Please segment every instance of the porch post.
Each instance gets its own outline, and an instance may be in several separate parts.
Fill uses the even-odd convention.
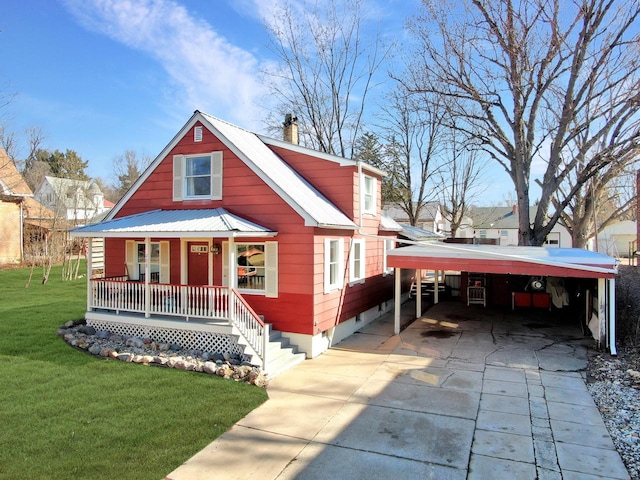
[[[422,311],[422,294],[421,296],[422,290],[422,269],[415,270],[416,294],[416,309],[415,314],[416,318],[420,318]]]
[[[91,278],[92,280],[92,272],[93,268],[92,263],[92,237],[88,237],[87,242],[86,259],[87,281],[87,311],[92,311],[92,302],[93,296]]]
[[[440,271],[435,269],[434,274],[434,304],[438,304],[439,300],[439,277]]]
[[[395,269],[395,277],[394,300],[394,334],[397,335],[400,333],[400,314],[401,310],[400,306],[401,290],[401,269],[397,267]]]
[[[237,288],[237,270],[235,254],[235,245],[234,238],[230,236],[229,241],[228,255],[229,275],[229,288]]]
[[[150,317],[150,278],[150,273],[151,267],[150,263],[151,255],[151,246],[150,237],[145,237],[145,281],[144,285],[145,293],[145,319]]]

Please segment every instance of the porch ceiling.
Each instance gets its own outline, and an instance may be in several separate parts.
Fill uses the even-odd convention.
[[[467,271],[471,272],[486,273],[585,278],[614,278],[617,272],[616,268],[617,262],[614,258],[601,254],[581,249],[564,249],[558,248],[481,245],[457,245],[431,243],[398,248],[390,251],[387,256],[387,264],[391,267],[413,269]]]
[[[277,232],[230,213],[224,207],[215,209],[169,210],[156,210],[88,225],[71,230],[71,237],[102,237],[121,238],[142,237],[165,238],[187,237],[192,238],[266,237],[276,236]]]

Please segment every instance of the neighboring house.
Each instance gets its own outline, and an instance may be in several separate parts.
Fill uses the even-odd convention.
[[[43,255],[46,250],[46,245],[53,229],[52,221],[53,213],[33,198],[33,193],[13,163],[4,150],[0,149],[0,264],[20,263],[25,260],[31,260],[34,255],[39,256]]]
[[[421,229],[436,233],[442,233],[445,221],[442,215],[441,208],[438,202],[427,202],[422,207],[415,226]],[[409,218],[408,214],[404,211],[398,203],[390,203],[383,206],[383,214],[391,218],[400,224],[410,224]]]
[[[597,235],[597,245],[594,239],[589,240],[589,249],[597,251],[617,258],[628,257],[637,249],[634,242],[637,234],[637,222],[630,220],[624,220],[607,226]]]
[[[76,180],[46,176],[38,187],[34,194],[35,199],[53,211],[60,217],[76,224],[86,224],[93,218],[108,210],[105,204],[104,196],[98,185],[92,181]]]
[[[471,207],[469,214],[473,228],[473,238],[486,239],[495,239],[499,240],[498,245],[518,245],[519,230],[517,208],[515,205],[512,207]],[[547,237],[545,246],[567,248],[572,247],[572,242],[570,234],[566,228],[557,223]],[[535,207],[530,207],[530,217],[534,218],[537,208]]]
[[[111,331],[148,332],[204,347],[218,341],[207,336],[216,332],[216,321],[233,324],[234,331],[265,365],[268,348],[260,343],[269,339],[267,323],[312,358],[391,308],[394,282],[393,272],[386,265],[386,251],[394,247],[400,226],[390,221],[382,221],[380,191],[382,172],[369,165],[318,152],[293,144],[261,136],[197,111],[101,223],[80,227],[71,233],[77,237],[105,238],[104,278],[90,280],[86,322]]]
[[[0,264],[18,263],[22,261],[24,252],[23,245],[23,225],[25,214],[25,205],[26,199],[34,195],[5,151],[0,148]]]

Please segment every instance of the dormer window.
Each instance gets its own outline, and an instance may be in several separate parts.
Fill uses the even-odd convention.
[[[201,142],[202,140],[202,135],[203,133],[202,126],[195,126],[194,129],[194,142]]]
[[[375,178],[365,175],[364,174],[363,181],[362,208],[363,213],[368,214],[376,214],[376,182]]]

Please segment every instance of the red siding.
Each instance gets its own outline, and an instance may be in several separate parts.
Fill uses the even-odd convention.
[[[116,215],[120,217],[157,209],[214,208],[223,207],[235,214],[278,232],[277,236],[265,240],[278,242],[278,298],[269,298],[259,295],[244,295],[253,309],[278,330],[306,334],[317,334],[365,310],[393,297],[393,276],[382,276],[383,241],[375,238],[366,238],[366,282],[348,287],[348,260],[349,240],[354,232],[341,230],[330,231],[305,227],[303,219],[259,177],[207,129],[203,127],[203,142],[194,143],[191,130],[186,134],[160,163]],[[282,149],[271,147],[306,179],[347,215],[358,221],[359,195],[357,187],[357,167],[340,167],[337,163]],[[172,198],[173,178],[173,156],[179,154],[209,153],[215,151],[223,151],[223,201],[188,201],[174,202]],[[328,237],[345,239],[345,287],[340,291],[324,294],[324,239]],[[125,258],[125,240],[109,239],[107,243],[108,253],[106,260],[107,275],[123,275]],[[171,239],[171,283],[180,284],[180,239]],[[378,235],[379,216],[363,215],[363,233]],[[214,284],[220,284],[222,276],[222,257],[218,254],[214,259]],[[236,240],[264,242],[264,238]],[[214,243],[221,244],[224,239],[213,239]]]

